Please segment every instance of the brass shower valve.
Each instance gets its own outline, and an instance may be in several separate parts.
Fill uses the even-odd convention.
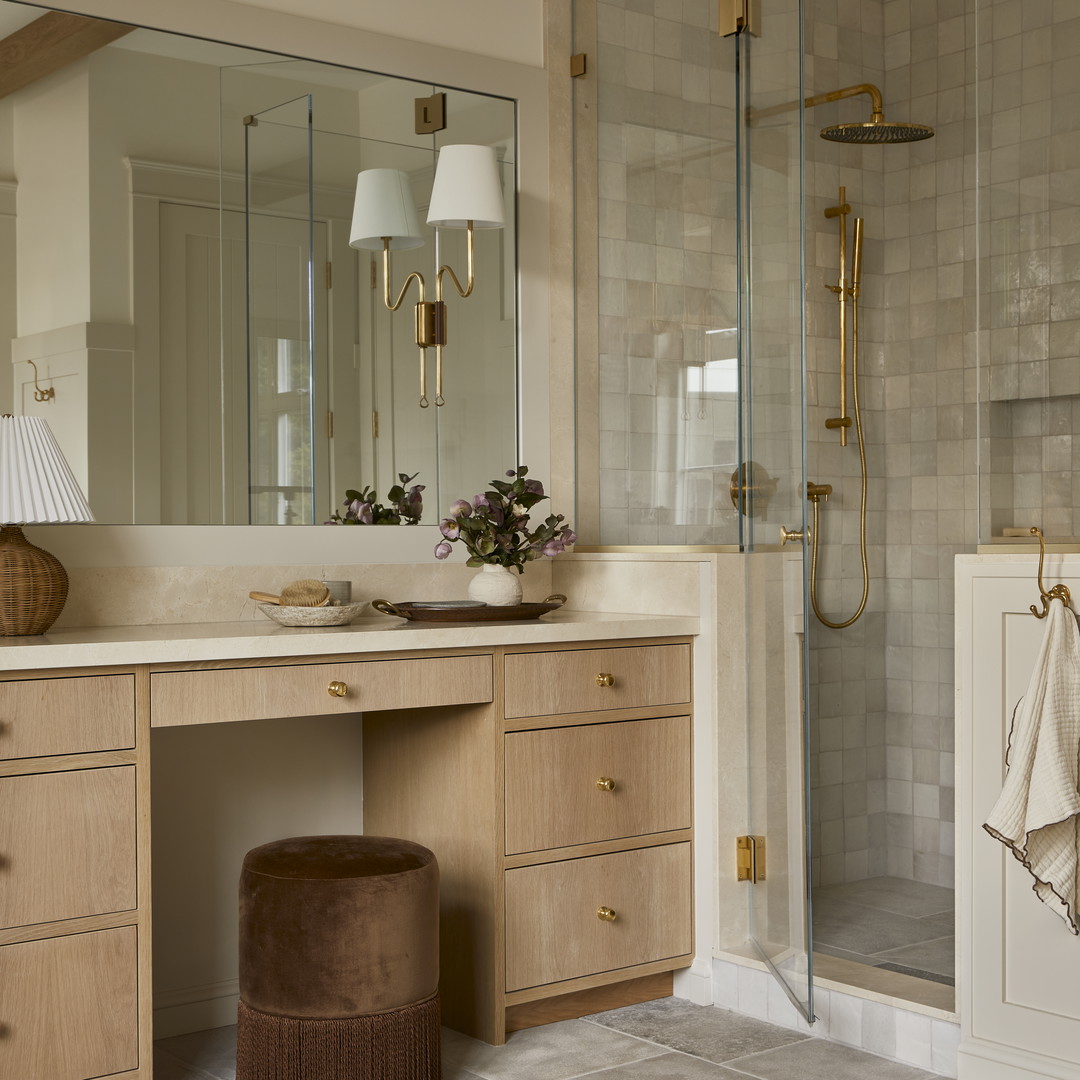
[[[811,501],[816,503],[821,499],[827,501],[829,497],[833,492],[833,487],[829,484],[815,484],[809,481],[807,484],[807,498]]]

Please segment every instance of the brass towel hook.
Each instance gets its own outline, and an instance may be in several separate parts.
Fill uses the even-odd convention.
[[[1041,619],[1046,617],[1049,611],[1050,601],[1055,598],[1061,600],[1069,607],[1071,603],[1071,595],[1069,589],[1063,584],[1059,583],[1046,590],[1043,584],[1043,570],[1045,554],[1045,546],[1042,531],[1037,527],[1031,527],[1030,534],[1038,537],[1040,548],[1040,554],[1038,570],[1038,585],[1042,602],[1042,611],[1035,605],[1030,605],[1030,611],[1036,618]]]
[[[34,372],[34,399],[38,402],[44,402],[54,398],[56,392],[54,387],[50,387],[43,389],[40,387],[38,379],[38,370],[34,361],[27,359]]]

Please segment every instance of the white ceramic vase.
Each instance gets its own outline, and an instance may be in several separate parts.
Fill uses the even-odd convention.
[[[484,564],[469,582],[467,592],[469,599],[482,602],[492,606],[514,606],[521,603],[522,591],[520,576],[516,571],[497,564]]]

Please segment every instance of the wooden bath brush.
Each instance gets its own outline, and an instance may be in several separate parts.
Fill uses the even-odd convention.
[[[320,607],[327,606],[332,598],[330,592],[322,582],[314,579],[303,579],[286,585],[281,591],[280,596],[254,591],[248,593],[251,598],[258,601],[283,606],[308,607]]]

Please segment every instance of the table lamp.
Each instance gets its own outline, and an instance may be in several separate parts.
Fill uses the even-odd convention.
[[[28,542],[21,529],[23,524],[93,522],[92,512],[46,421],[38,417],[5,415],[0,418],[0,610],[0,636],[44,635],[61,613],[68,593],[68,577],[58,558]]]

